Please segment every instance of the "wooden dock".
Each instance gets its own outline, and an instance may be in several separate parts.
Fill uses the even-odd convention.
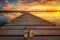
[[[23,12],[24,14],[20,16],[8,23],[1,27],[0,28],[0,40],[24,40],[24,32],[25,28],[28,30],[33,30],[34,32],[34,37],[33,38],[27,37],[27,39],[26,40],[55,40],[60,40],[60,27],[56,26],[56,24],[54,24],[43,19],[33,15],[28,12]]]

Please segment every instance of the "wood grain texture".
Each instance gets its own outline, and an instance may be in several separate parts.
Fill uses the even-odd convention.
[[[34,35],[60,35],[60,30],[32,30],[34,31]],[[0,35],[24,35],[24,30],[0,30]]]
[[[27,38],[27,40],[60,40],[60,36],[36,36],[32,38]],[[13,36],[7,37],[7,36],[5,37],[0,37],[0,40],[24,40],[24,39],[23,35],[22,37],[20,36],[12,37]]]

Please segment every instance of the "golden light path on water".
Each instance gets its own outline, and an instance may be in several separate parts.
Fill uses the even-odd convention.
[[[55,23],[56,25],[60,25],[60,12],[31,12],[31,14],[32,14],[43,19],[48,21],[51,22]]]

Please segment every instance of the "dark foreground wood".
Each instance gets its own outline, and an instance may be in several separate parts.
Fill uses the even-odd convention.
[[[32,38],[27,38],[27,40],[60,40],[60,36],[35,36]],[[0,40],[25,40],[23,36],[3,36],[5,37],[0,37]]]

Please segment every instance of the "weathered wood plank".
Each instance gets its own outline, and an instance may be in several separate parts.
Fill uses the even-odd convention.
[[[6,26],[0,27],[0,30],[15,30],[16,29],[17,30],[26,28],[29,29],[38,29],[36,30],[47,29],[45,30],[49,29],[47,30],[51,29],[55,30],[53,29],[60,29],[60,26],[21,26],[17,25],[19,26]]]
[[[60,36],[34,36],[32,39],[28,38],[28,40],[60,40]],[[7,37],[0,37],[0,40],[24,40],[24,39],[23,35],[22,37],[20,36],[13,36],[15,37],[9,36],[11,37],[5,36]]]
[[[21,37],[16,36],[18,37],[14,37],[10,36],[12,37],[0,37],[0,40],[25,40],[23,39],[25,38]]]
[[[32,30],[34,31],[34,35],[60,35],[60,30]],[[24,30],[0,30],[0,35],[24,35]]]
[[[35,36],[31,39],[29,40],[60,40],[60,36]]]
[[[24,35],[24,30],[0,30],[0,35]]]

